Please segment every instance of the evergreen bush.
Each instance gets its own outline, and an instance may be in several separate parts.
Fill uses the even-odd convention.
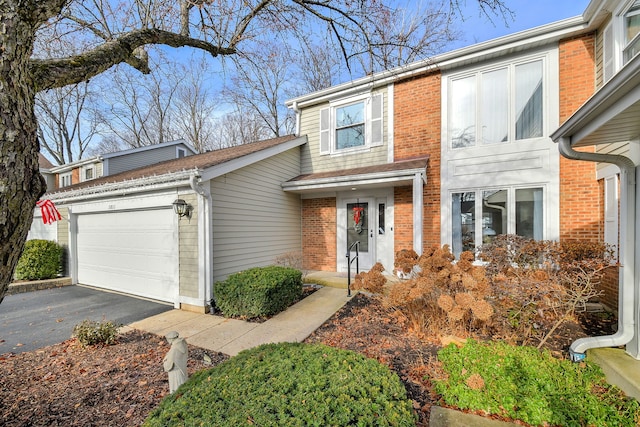
[[[34,239],[26,242],[21,256],[16,267],[15,276],[17,280],[39,280],[56,278],[60,270],[63,252],[62,247],[53,241]]]
[[[226,317],[233,317],[252,318],[273,315],[287,308],[302,295],[302,272],[293,268],[277,266],[254,268],[230,275],[225,281],[216,282],[214,285],[215,305]]]
[[[200,425],[224,427],[234,427],[242,425],[275,426],[415,426],[416,418],[405,390],[397,375],[375,360],[367,358],[357,353],[317,344],[287,343],[264,345],[245,351],[215,367],[195,374],[173,394],[166,397],[145,421],[144,426],[191,426]]]

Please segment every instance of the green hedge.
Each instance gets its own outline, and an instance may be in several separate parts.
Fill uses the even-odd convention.
[[[226,316],[233,317],[237,316],[251,318],[272,315],[284,310],[300,297],[302,293],[302,273],[298,270],[292,268],[276,266],[254,268],[230,275],[227,280],[214,283],[215,305]]]
[[[34,239],[26,242],[23,252],[16,267],[15,276],[17,280],[41,280],[55,278],[59,273],[61,266],[63,251],[62,247],[53,241]]]
[[[172,395],[167,396],[145,421],[144,426],[204,426],[233,427],[245,425],[272,426],[415,426],[416,418],[405,390],[397,375],[375,360],[367,358],[357,353],[316,344],[286,343],[282,344],[268,344],[245,351],[213,368],[196,373]]]

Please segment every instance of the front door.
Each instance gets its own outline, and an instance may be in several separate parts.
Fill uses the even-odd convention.
[[[347,197],[340,199],[338,207],[338,265],[339,271],[347,272],[348,268],[347,254],[351,247],[351,257],[355,256],[356,244],[358,249],[358,266],[361,271],[367,271],[377,262],[381,262],[390,272],[393,268],[393,215],[392,196],[379,192],[366,197]],[[351,271],[355,272],[355,260],[351,265]]]
[[[351,254],[353,258],[357,248],[359,266],[360,270],[368,270],[373,266],[375,257],[375,208],[373,199],[365,198],[366,199],[346,200],[345,218],[346,230],[346,243],[347,253],[351,248]],[[352,264],[352,272],[356,266]]]

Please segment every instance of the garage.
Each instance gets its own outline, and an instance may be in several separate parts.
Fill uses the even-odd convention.
[[[179,271],[178,236],[174,212],[166,208],[81,214],[77,216],[77,271],[78,283],[107,289],[172,303],[178,299],[179,289]]]

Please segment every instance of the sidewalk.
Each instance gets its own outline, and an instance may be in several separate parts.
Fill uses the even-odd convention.
[[[300,342],[305,339],[348,301],[346,290],[325,286],[283,312],[262,323],[254,323],[207,314],[200,314],[178,310],[173,310],[132,323],[128,327],[163,336],[170,331],[175,331],[191,345],[233,356],[243,350],[266,343],[287,342]]]

